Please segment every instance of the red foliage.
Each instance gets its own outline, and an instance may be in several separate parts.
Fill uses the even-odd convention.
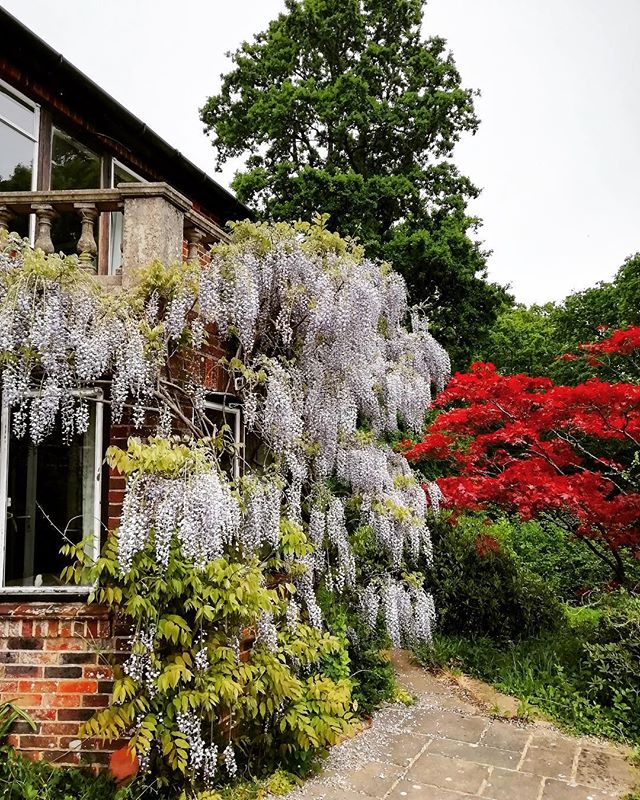
[[[582,349],[589,353],[598,353],[612,355],[628,355],[635,350],[640,349],[640,326],[634,326],[623,329],[614,331],[610,336],[598,342],[585,344],[580,345]]]
[[[475,540],[475,549],[477,554],[482,557],[485,557],[492,553],[500,553],[500,546],[498,540],[493,536],[486,534],[479,534]]]
[[[443,462],[443,470],[448,476],[437,480],[444,497],[443,505],[477,511],[493,506],[519,513],[523,520],[550,514],[569,523],[576,534],[605,542],[613,552],[624,546],[640,553],[640,495],[623,472],[640,446],[640,386],[627,383],[610,383],[594,377],[577,386],[556,385],[552,380],[521,375],[501,376],[492,364],[474,363],[468,373],[456,374],[435,402],[443,410],[425,432],[422,440],[405,453],[414,464],[431,458]],[[640,337],[640,328],[619,331],[594,346],[594,352],[622,352]]]

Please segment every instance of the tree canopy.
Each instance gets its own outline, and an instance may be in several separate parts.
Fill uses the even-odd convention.
[[[551,302],[541,306],[535,305],[528,307],[521,304],[503,310],[498,316],[489,333],[486,355],[487,360],[495,364],[499,371],[505,374],[523,373],[536,376],[548,374],[550,366],[557,356],[557,343],[554,337],[555,333],[553,315],[556,308]]]
[[[625,564],[621,550],[635,560],[640,553],[640,494],[636,475],[640,437],[640,386],[635,382],[610,382],[594,375],[576,386],[557,385],[548,377],[500,376],[494,365],[477,362],[468,373],[457,373],[435,402],[442,410],[427,428],[422,441],[406,448],[407,459],[445,473],[437,482],[443,496],[442,503],[457,510],[517,512],[522,519],[552,520],[572,535],[584,540],[589,548],[612,568],[615,580],[625,582]],[[640,328],[621,329],[597,344],[583,346],[587,363],[597,370],[611,360],[635,361],[640,345]]]
[[[474,91],[464,87],[454,61],[441,37],[422,39],[423,3],[415,0],[286,0],[286,11],[232,55],[233,68],[224,76],[220,92],[208,100],[200,113],[222,163],[231,157],[246,156],[245,169],[237,173],[232,186],[240,199],[256,207],[264,218],[279,220],[311,217],[317,211],[330,214],[330,224],[342,234],[357,237],[372,257],[387,259],[404,274],[413,302],[423,302],[433,330],[459,367],[465,365],[508,297],[502,288],[486,281],[486,253],[474,238],[477,222],[467,211],[468,202],[479,190],[450,161],[462,133],[475,132],[479,123],[474,107]]]
[[[547,375],[566,383],[574,383],[584,379],[590,374],[583,360],[560,358],[566,354],[580,352],[583,342],[592,342],[603,338],[609,331],[640,324],[640,253],[627,258],[611,281],[603,281],[584,290],[570,294],[561,302],[542,305],[505,307],[499,314],[490,331],[485,345],[476,351],[484,360],[493,363],[502,374],[524,373],[535,376]]]

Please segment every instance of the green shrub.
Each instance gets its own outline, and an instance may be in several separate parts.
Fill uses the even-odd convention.
[[[536,635],[513,643],[477,636],[437,635],[433,649],[419,648],[416,652],[419,661],[427,666],[458,669],[489,682],[499,690],[518,697],[525,706],[536,707],[562,725],[578,733],[604,736],[640,745],[640,598],[619,594],[602,598],[600,606],[567,609],[565,626],[561,632],[543,631]]]
[[[502,639],[517,639],[535,634],[540,631],[556,628],[563,618],[562,608],[552,591],[541,578],[525,568],[509,548],[502,543],[500,525],[485,525],[483,519],[473,516],[463,516],[454,521],[450,515],[442,514],[431,525],[434,554],[434,564],[426,570],[428,588],[432,591],[438,616],[438,630],[448,634],[464,634]]]
[[[107,774],[102,773],[98,776],[75,767],[55,767],[46,762],[34,762],[24,758],[8,746],[0,747],[0,797],[4,800],[133,800],[136,796],[127,789],[117,790],[114,782]]]
[[[344,601],[336,601],[336,596],[324,590],[320,590],[318,597],[329,632],[340,639],[343,646],[333,658],[332,663],[327,659],[323,660],[322,669],[332,680],[338,680],[345,675],[350,677],[352,684],[352,697],[359,715],[369,716],[385,702],[392,701],[396,693],[396,684],[393,666],[384,653],[390,646],[390,642],[382,623],[372,634],[353,610],[353,606]]]
[[[393,666],[380,646],[380,642],[366,636],[363,624],[359,623],[354,629],[356,634],[350,644],[349,651],[352,667],[352,678],[355,682],[352,692],[352,696],[356,702],[360,714],[366,717],[370,715],[385,702],[393,701],[396,694],[396,684]]]
[[[597,590],[607,586],[611,579],[611,567],[595,555],[581,539],[569,536],[563,528],[552,522],[541,523],[535,520],[524,522],[503,519],[498,524],[500,541],[512,550],[524,568],[541,578],[557,597],[568,602],[575,602]],[[640,563],[623,554],[625,569],[631,583],[640,584]]]
[[[584,662],[587,666],[584,693],[594,705],[610,709],[613,716],[620,719],[627,727],[628,736],[640,742],[640,598],[622,594],[615,597],[616,601],[603,609],[591,640],[585,641],[583,646]]]
[[[9,746],[0,747],[0,799],[5,800],[185,800],[185,795],[176,787],[161,788],[139,776],[130,786],[118,789],[111,777],[103,772],[97,775],[86,769],[76,767],[56,766],[44,761],[35,762],[23,757]],[[266,795],[284,795],[294,789],[299,779],[295,776],[280,770],[260,779],[255,778],[238,782],[234,785],[223,788],[218,792],[204,792],[197,795],[198,800],[260,800]]]

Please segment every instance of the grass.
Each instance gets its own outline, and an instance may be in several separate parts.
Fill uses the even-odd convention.
[[[606,684],[608,676],[598,674],[585,649],[585,644],[591,640],[601,612],[593,608],[566,608],[566,625],[559,632],[548,633],[514,642],[500,642],[484,637],[473,638],[448,635],[437,635],[432,649],[419,649],[416,653],[419,660],[427,666],[459,670],[492,684],[496,689],[520,699],[522,710],[532,707],[539,710],[570,732],[581,734],[597,735],[636,745],[640,744],[640,723],[631,718],[630,710],[636,691],[632,686],[606,686],[612,701],[603,704],[601,697],[602,685]]]

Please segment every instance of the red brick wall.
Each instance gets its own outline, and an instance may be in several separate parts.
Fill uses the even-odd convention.
[[[172,379],[178,383],[185,383],[194,379],[212,392],[227,390],[233,392],[233,387],[228,379],[228,374],[220,364],[220,360],[229,355],[222,347],[213,326],[208,326],[208,338],[201,352],[190,351],[173,358],[171,365]],[[108,482],[106,492],[107,510],[103,520],[109,530],[113,530],[119,525],[127,480],[119,472],[105,466],[103,474]],[[111,426],[105,438],[109,445],[114,445],[126,450],[128,438],[133,436],[142,437],[155,434],[153,427],[136,429],[126,411],[121,421]],[[191,414],[190,409],[184,408],[184,413]]]
[[[111,752],[122,744],[79,739],[78,727],[98,709],[108,706],[110,699],[113,657],[121,658],[127,647],[127,639],[111,619],[106,608],[80,603],[24,602],[20,603],[0,603],[0,702],[11,700],[29,712],[37,723],[37,732],[32,732],[26,723],[18,722],[10,739],[11,743],[30,758],[50,760],[62,764],[105,764]],[[225,355],[214,332],[210,330],[209,342],[202,353],[190,353],[172,365],[178,380],[194,376],[211,391],[227,389],[227,375],[217,362]],[[104,474],[106,501],[102,515],[109,530],[116,529],[120,520],[126,480],[118,472],[105,466]],[[137,430],[126,418],[111,426],[106,437],[107,443],[125,448],[128,436],[147,436],[152,430]]]
[[[12,701],[29,712],[36,722],[36,732],[23,722],[16,723],[9,741],[31,759],[44,759],[63,764],[105,764],[116,745],[94,740],[81,740],[78,731],[81,722],[87,719],[98,709],[108,705],[112,686],[112,672],[109,653],[122,648],[123,638],[119,640],[106,608],[79,603],[1,603],[0,608],[0,702]]]

